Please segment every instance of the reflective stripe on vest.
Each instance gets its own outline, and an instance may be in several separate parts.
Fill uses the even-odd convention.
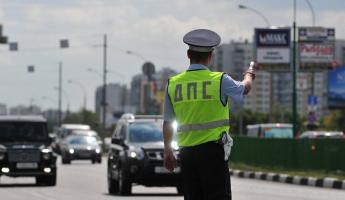
[[[200,124],[188,124],[182,125],[178,127],[178,132],[196,131],[204,130],[209,129],[215,128],[223,126],[225,126],[229,125],[229,121],[227,118],[226,120],[222,120],[216,121]]]

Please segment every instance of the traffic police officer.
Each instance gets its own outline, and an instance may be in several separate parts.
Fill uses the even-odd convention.
[[[244,74],[244,80],[241,82],[233,80],[229,75],[221,72],[211,72],[207,67],[212,61],[212,53],[215,47],[219,45],[221,40],[218,34],[210,30],[204,29],[197,29],[186,34],[183,39],[184,43],[189,44],[189,49],[187,53],[190,63],[189,68],[184,72],[170,78],[166,88],[164,107],[164,122],[163,126],[164,144],[164,165],[169,171],[173,172],[176,165],[176,158],[170,144],[171,144],[173,132],[172,123],[176,120],[178,124],[177,135],[178,144],[180,148],[181,170],[182,180],[185,200],[231,200],[231,191],[230,178],[228,166],[228,160],[232,144],[232,140],[229,134],[229,106],[228,99],[238,102],[242,102],[243,96],[250,91],[252,81],[255,77],[255,70],[252,64]]]

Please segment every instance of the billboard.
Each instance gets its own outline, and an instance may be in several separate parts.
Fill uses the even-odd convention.
[[[340,108],[344,109],[345,107],[345,66],[341,66],[343,67],[336,68],[335,70],[329,71],[328,76],[328,107],[331,108]]]
[[[302,43],[299,45],[300,55],[300,62],[305,63],[331,63],[334,59],[334,46],[333,44],[325,43],[327,44],[321,43]]]
[[[335,28],[313,27],[301,27],[298,29],[299,43],[299,55],[300,71],[314,71],[327,70],[328,68],[334,60],[334,55],[335,47],[334,43],[335,39]]]
[[[260,65],[262,69],[270,71],[288,71],[290,67],[289,68],[290,58],[290,28],[280,28],[276,29],[260,28],[256,28],[255,31],[256,60]]]

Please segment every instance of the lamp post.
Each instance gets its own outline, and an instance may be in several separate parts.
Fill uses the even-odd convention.
[[[81,90],[83,93],[83,108],[84,112],[86,110],[87,102],[87,93],[85,88],[79,81],[73,80],[68,80],[69,85],[70,84],[74,84],[81,88]]]
[[[292,111],[293,111],[292,114],[293,130],[294,136],[296,136],[297,130],[297,102],[296,83],[296,78],[297,74],[296,65],[296,45],[297,47],[296,38],[296,0],[294,0],[293,3],[293,52],[292,59],[293,79],[292,98],[293,96]]]
[[[242,9],[246,9],[251,11],[255,13],[261,17],[262,17],[262,18],[266,23],[268,28],[269,27],[271,26],[269,21],[267,17],[266,17],[259,11],[253,8],[240,4],[239,3],[238,8]]]
[[[308,0],[306,0],[307,3],[309,8],[310,8],[311,13],[312,17],[312,26],[315,26],[316,21],[315,14],[313,7],[310,1]]]
[[[264,15],[259,11],[253,8],[240,4],[238,6],[239,9],[245,9],[249,10],[253,12],[262,18],[265,22],[267,26],[268,27],[272,26],[271,25],[267,17]],[[242,136],[243,132],[243,104],[240,104],[240,133]],[[270,78],[271,85],[270,89],[271,99],[271,104],[270,106],[272,111],[272,99],[273,90],[272,85],[273,79],[272,72]]]
[[[147,61],[147,59],[139,53],[138,52],[130,51],[132,50],[127,50],[126,53],[130,55],[133,55],[141,59],[145,62]]]
[[[111,74],[115,75],[121,79],[123,84],[125,84],[124,75],[118,72],[113,71],[111,70],[107,70],[108,75],[109,74]],[[101,78],[102,78],[102,74],[98,72],[98,71],[93,68],[88,68],[87,71],[88,71],[95,74]]]

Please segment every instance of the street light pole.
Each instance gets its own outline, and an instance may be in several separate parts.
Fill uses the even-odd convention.
[[[148,60],[143,56],[137,52],[131,51],[132,50],[127,50],[126,52],[127,54],[136,56],[141,59],[145,62]]]
[[[312,16],[312,26],[315,26],[316,21],[315,17],[315,13],[312,5],[310,1],[308,0],[306,0],[307,3],[309,8],[310,8]]]
[[[108,35],[104,34],[103,49],[103,93],[102,104],[103,108],[102,117],[102,126],[103,134],[105,134],[106,126],[106,121],[107,103],[107,99],[106,101],[107,95],[107,87],[106,83],[107,73],[107,36]]]
[[[262,17],[262,18],[266,23],[268,28],[269,26],[270,28],[270,23],[266,16],[265,16],[259,11],[253,8],[240,4],[237,6],[241,9],[245,9],[250,10],[254,12],[258,15]]]
[[[296,0],[294,0],[293,16],[293,52],[292,59],[293,67],[292,65],[293,71],[293,92],[292,90],[293,98],[293,102],[292,107],[293,113],[292,112],[293,131],[295,137],[297,133],[297,103],[296,84],[296,45],[297,45],[296,42]]]

